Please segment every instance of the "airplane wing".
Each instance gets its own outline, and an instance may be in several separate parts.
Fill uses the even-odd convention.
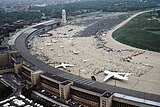
[[[126,77],[133,74],[134,73],[115,73],[118,75],[124,75],[124,77]]]
[[[116,74],[121,75],[125,75],[127,73],[115,72]]]
[[[63,65],[59,65],[55,66],[55,68],[63,67],[61,66]]]
[[[128,80],[128,77],[126,77],[119,75],[114,75],[114,79],[115,78],[122,80]]]
[[[75,65],[69,64],[65,64],[66,68],[68,66],[69,67],[73,67]]]
[[[66,67],[73,67],[75,65],[69,64],[65,64],[64,63],[63,68],[66,69]]]
[[[115,75],[111,74],[108,74],[104,79],[103,81],[105,82],[106,81]]]

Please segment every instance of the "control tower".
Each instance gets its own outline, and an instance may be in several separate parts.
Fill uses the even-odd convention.
[[[67,23],[66,18],[66,12],[64,8],[62,11],[62,25],[66,25],[66,21]]]

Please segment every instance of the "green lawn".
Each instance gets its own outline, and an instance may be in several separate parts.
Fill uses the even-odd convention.
[[[113,38],[114,38],[118,41],[125,44],[135,47],[143,49],[155,51],[160,52],[160,22],[157,20],[148,20],[151,14],[152,13],[147,13],[140,15],[133,19],[127,24],[113,33]]]
[[[129,13],[125,14],[119,15],[119,18],[123,20],[125,20],[134,14],[132,13]]]

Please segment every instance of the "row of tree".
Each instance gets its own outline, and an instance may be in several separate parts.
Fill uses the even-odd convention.
[[[160,10],[157,11],[158,17],[160,17]]]
[[[140,3],[140,0],[99,0],[95,1],[91,1],[77,2],[65,4],[50,5],[42,8],[40,7],[34,7],[31,9],[40,10],[47,15],[54,17],[61,17],[61,11],[62,9],[66,9],[69,16],[73,16],[85,13],[97,11],[112,12],[124,12],[128,11],[143,10],[150,8],[154,8],[159,6],[160,0],[155,0],[141,1]]]
[[[17,12],[5,13],[1,7],[0,10],[0,19],[11,18],[19,19],[32,20],[38,18],[39,20],[42,16],[42,12],[43,13],[47,16],[51,17],[60,18],[61,16],[61,11],[62,9],[66,9],[69,16],[73,16],[86,13],[97,11],[112,12],[116,12],[114,11],[121,12],[139,10],[144,10],[150,8],[158,7],[160,2],[160,0],[142,0],[140,3],[140,0],[98,0],[96,1],[87,1],[70,3],[66,4],[62,4],[50,5],[43,7],[31,7],[30,10],[37,10],[35,11],[29,11]],[[38,10],[39,12],[36,11]]]
[[[9,12],[11,13],[1,12],[0,14],[0,18],[1,20],[6,19],[14,19],[21,20],[19,19],[27,20],[40,19],[42,17],[42,13],[40,12],[25,11],[20,11],[22,12]]]

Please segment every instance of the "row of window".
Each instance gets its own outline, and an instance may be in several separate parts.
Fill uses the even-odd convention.
[[[85,99],[99,103],[100,103],[100,97],[96,96],[86,93],[72,89],[70,90],[72,91],[70,91],[72,95],[73,95],[84,98]]]
[[[64,98],[64,91],[62,87],[61,90],[61,97]]]
[[[104,100],[102,100],[102,107],[106,107],[106,101]]]
[[[32,77],[26,74],[27,73],[22,72],[23,76],[24,76],[30,80],[31,78]]]
[[[22,72],[29,76],[31,76],[31,75],[30,71],[27,70],[22,67]]]
[[[59,90],[49,86],[50,85],[47,85],[43,83],[41,83],[41,87],[50,92],[59,96]]]
[[[76,101],[81,103],[90,107],[99,107],[101,105],[99,103],[88,100],[84,99],[83,98],[72,95],[72,99]]]
[[[48,85],[57,89],[59,89],[59,84],[52,82],[46,79],[41,77],[40,82],[44,83]]]

